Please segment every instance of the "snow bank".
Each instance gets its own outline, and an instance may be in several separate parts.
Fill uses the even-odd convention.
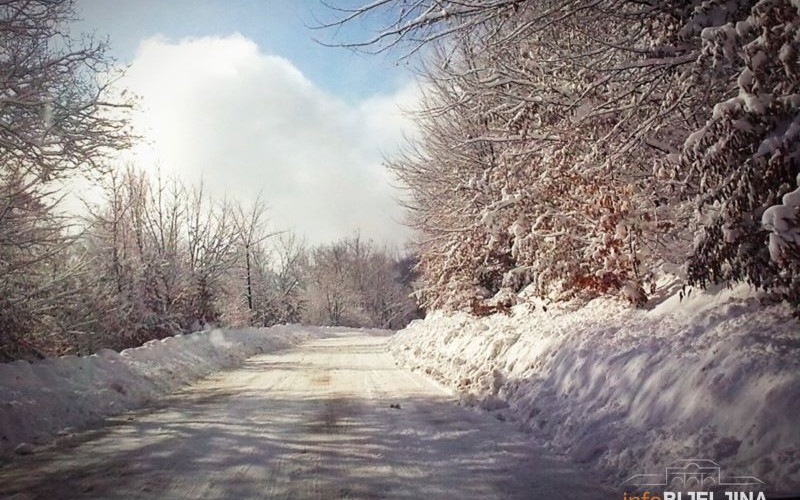
[[[726,470],[759,477],[778,491],[800,491],[800,326],[784,305],[762,305],[750,290],[740,288],[713,293],[696,293],[687,298],[671,297],[652,310],[635,310],[607,299],[598,299],[579,309],[517,306],[511,316],[497,315],[479,319],[465,315],[437,315],[414,322],[390,340],[390,349],[401,364],[426,372],[459,393],[463,402],[496,412],[498,417],[519,420],[552,449],[600,471],[613,482],[620,483],[635,473],[658,473],[675,459],[706,458],[720,463]]]
[[[110,415],[142,406],[159,396],[222,368],[233,365],[252,355],[287,347],[308,339],[323,336],[327,329],[289,325],[264,329],[212,330],[151,341],[140,347],[121,351],[103,350],[89,357],[64,356],[31,363],[23,360],[0,365],[0,457],[9,455],[21,442],[45,442],[57,432],[68,427],[81,427]]]

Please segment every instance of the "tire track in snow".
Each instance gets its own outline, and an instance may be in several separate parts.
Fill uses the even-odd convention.
[[[420,375],[397,369],[385,348],[386,337],[350,332],[327,339],[313,341],[282,353],[255,356],[237,369],[219,373],[165,399],[150,413],[135,413],[132,420],[120,417],[110,426],[78,442],[74,448],[59,446],[21,459],[0,470],[0,497],[31,498],[158,498],[375,499],[443,499],[546,498],[601,499],[606,492],[570,465],[548,457],[512,426],[490,416],[456,406],[451,395]]]

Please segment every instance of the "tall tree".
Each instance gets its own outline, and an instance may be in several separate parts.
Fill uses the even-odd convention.
[[[422,142],[389,164],[410,193],[410,221],[418,230],[422,289],[418,293],[427,307],[468,308],[483,314],[510,306],[521,291],[557,299],[619,292],[641,305],[661,272],[677,273],[697,285],[738,279],[777,292],[798,305],[797,266],[788,264],[794,243],[780,228],[798,224],[787,208],[765,213],[769,206],[795,206],[780,199],[794,189],[797,172],[797,114],[798,6],[787,0],[672,2],[601,0],[595,2],[390,0],[370,3],[348,11],[326,27],[370,17],[380,23],[376,37],[340,45],[378,51],[400,47],[402,57],[420,56],[425,93],[417,120],[422,132]],[[781,259],[776,260],[766,241],[781,241]]]
[[[5,0],[0,3],[0,257],[0,357],[15,356],[23,352],[29,355],[41,350],[41,334],[49,330],[63,331],[67,335],[72,328],[67,316],[59,316],[59,303],[69,302],[81,286],[80,272],[83,267],[79,261],[68,264],[64,258],[77,232],[74,224],[55,210],[60,198],[60,182],[79,172],[92,176],[100,172],[109,153],[127,146],[130,138],[124,110],[129,103],[114,97],[110,87],[114,71],[103,44],[89,38],[77,38],[70,34],[68,24],[74,17],[73,1],[68,0]]]

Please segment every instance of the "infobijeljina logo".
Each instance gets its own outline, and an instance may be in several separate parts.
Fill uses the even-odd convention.
[[[765,493],[759,490],[765,483],[756,477],[723,475],[719,464],[707,459],[683,459],[674,462],[666,468],[664,474],[637,474],[627,479],[624,484],[638,487],[641,492],[624,492],[623,500],[766,500]]]

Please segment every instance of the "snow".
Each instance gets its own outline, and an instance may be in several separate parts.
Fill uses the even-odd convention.
[[[704,136],[706,132],[707,127],[703,126],[688,136],[684,144],[684,149],[687,151],[695,150],[700,143]],[[717,105],[714,109],[714,113],[722,113],[724,112],[723,108],[717,108],[721,105]],[[729,106],[729,104],[725,104],[722,106]],[[738,103],[738,97],[737,100]]]
[[[753,28],[753,23],[749,18],[742,21],[738,21],[735,26],[736,32],[738,36],[743,38],[747,36]]]
[[[745,67],[740,74],[738,78],[738,86],[743,89],[750,90],[755,82],[755,76],[749,68]]]
[[[782,197],[782,204],[770,206],[762,215],[762,225],[770,231],[768,247],[772,261],[779,263],[783,262],[792,249],[796,250],[800,243],[800,229],[797,224],[798,210],[800,206],[800,187],[797,188]],[[800,175],[798,175],[797,181],[800,186]]]
[[[288,347],[308,339],[326,335],[327,329],[288,325],[264,329],[212,330],[151,341],[140,347],[117,352],[107,349],[87,357],[66,356],[30,363],[24,360],[0,365],[0,458],[14,453],[23,454],[30,450],[29,442],[45,443],[56,434],[69,434],[72,428],[83,427],[111,415],[142,406],[158,397],[222,368],[234,365],[253,355]]]
[[[0,470],[0,498],[29,499],[69,498],[74,499],[310,499],[406,499],[511,500],[548,499],[593,500],[620,497],[594,476],[536,446],[518,426],[455,405],[451,394],[424,376],[398,369],[386,349],[387,331],[356,331],[343,329],[323,339],[315,339],[291,349],[251,357],[236,368],[211,376],[165,399],[156,410],[120,416],[102,431],[72,437],[66,445],[37,449],[32,457],[20,457]]]
[[[745,111],[755,114],[761,115],[764,114],[771,103],[771,99],[769,95],[765,94],[761,95],[756,95],[744,93],[740,96],[743,99]]]
[[[800,328],[787,305],[762,305],[758,296],[745,286],[730,289],[674,295],[650,310],[633,309],[610,299],[597,299],[582,307],[566,304],[532,308],[528,303],[514,307],[511,314],[477,318],[464,314],[436,314],[414,322],[391,339],[390,349],[400,364],[429,374],[458,394],[463,403],[496,412],[499,418],[518,420],[551,449],[567,455],[617,482],[639,473],[661,470],[673,460],[696,457],[712,459],[730,471],[757,476],[778,491],[800,491],[800,366],[798,354]]]

